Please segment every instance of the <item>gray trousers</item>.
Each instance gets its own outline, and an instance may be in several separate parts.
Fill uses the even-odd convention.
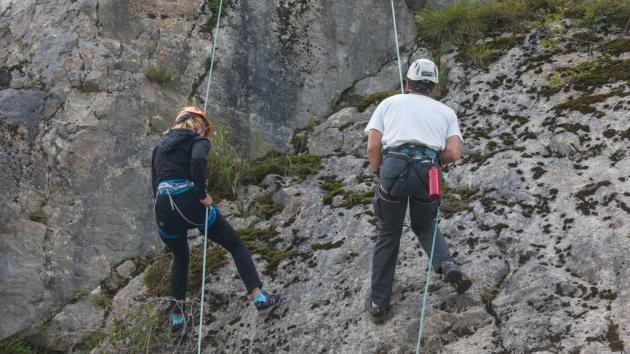
[[[420,179],[420,183],[410,183],[412,189],[411,196],[389,198],[377,190],[374,202],[374,212],[380,222],[377,241],[374,249],[371,284],[371,299],[377,305],[387,307],[390,303],[395,271],[399,252],[401,238],[406,211],[409,205],[412,232],[416,234],[426,254],[430,255],[436,213],[439,205],[438,201],[429,201],[426,194],[426,171],[428,166],[417,166],[419,173],[408,175],[409,182]],[[436,235],[433,263],[433,270],[440,272],[442,261],[454,261],[449,252],[447,242],[438,228]],[[381,167],[381,183],[387,184],[389,177],[400,174],[400,162],[386,159]]]

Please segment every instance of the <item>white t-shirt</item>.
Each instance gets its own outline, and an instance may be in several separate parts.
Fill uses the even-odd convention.
[[[383,134],[382,143],[384,148],[396,147],[406,143],[421,144],[440,151],[444,150],[447,137],[462,136],[456,114],[453,110],[444,104],[427,96],[415,94],[398,94],[382,101],[375,110],[365,130],[366,133],[374,128]]]

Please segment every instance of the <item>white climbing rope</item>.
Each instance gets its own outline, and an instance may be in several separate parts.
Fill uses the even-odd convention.
[[[437,231],[439,225],[440,217],[440,204],[438,204],[436,215],[434,222],[434,228],[432,240],[431,250],[429,258],[429,264],[425,282],[422,305],[419,328],[416,350],[416,354],[420,354],[422,349],[421,348],[421,342],[423,331],[424,326],[424,322],[426,311],[425,311],[427,303],[428,297],[428,291],[430,283],[430,279],[432,268],[432,264],[433,260],[435,243]]]
[[[399,72],[400,84],[401,93],[404,94],[404,88],[402,68],[401,60],[400,55],[400,51],[398,35],[397,29],[395,9],[394,4],[394,0],[391,0],[390,3],[391,3],[392,17],[393,21],[394,33],[396,49],[398,65]]]
[[[197,353],[199,354],[201,353],[202,335],[202,331],[204,312],[205,290],[205,277],[206,271],[207,249],[208,221],[209,211],[211,209],[206,207],[205,219],[204,236],[203,258],[202,273],[201,296],[199,325],[198,330]]]
[[[213,47],[211,55],[211,59],[210,64],[208,78],[204,103],[204,114],[207,110],[208,100],[211,84],[212,78],[212,74],[214,65],[216,50],[219,37],[219,32],[220,20],[222,12],[223,0],[220,0],[219,7],[217,15],[217,20],[215,28],[215,31],[213,39]]]
[[[205,219],[205,225],[203,255],[202,276],[200,308],[197,347],[197,354],[201,354],[202,336],[202,332],[204,312],[205,290],[206,269],[207,257],[208,222],[209,208],[206,208]],[[223,4],[223,0],[220,0],[217,16],[217,20],[215,28],[215,33],[213,39],[213,47],[212,51],[205,97],[204,104],[204,113],[206,113],[210,91],[214,64],[217,45],[219,37],[220,20],[221,18]]]

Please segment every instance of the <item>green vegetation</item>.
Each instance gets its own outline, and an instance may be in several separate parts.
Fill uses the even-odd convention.
[[[394,91],[377,92],[361,98],[356,104],[357,109],[359,112],[363,112],[373,104],[381,101],[389,97],[400,93],[399,89]]]
[[[220,2],[222,0],[206,0],[206,3],[211,14],[208,18],[207,22],[207,26],[209,30],[213,30],[216,25]],[[223,7],[221,16],[223,17],[225,16],[225,12],[227,8],[230,4],[229,0],[223,0]]]
[[[269,174],[277,174],[283,176],[295,176],[301,179],[305,179],[309,176],[318,172],[321,168],[321,157],[306,154],[290,155],[285,155],[269,154],[264,158],[251,162],[249,172],[243,180],[246,183],[257,184],[261,183],[265,176]]]
[[[167,85],[172,84],[174,80],[172,74],[165,68],[157,66],[150,66],[146,71],[145,75],[149,81],[156,83],[160,85]]]
[[[585,26],[595,24],[611,24],[624,27],[630,14],[630,4],[624,0],[492,0],[484,2],[465,0],[454,2],[442,8],[432,8],[419,11],[416,16],[420,36],[436,47],[445,42],[449,42],[459,45],[472,45],[478,40],[499,33],[520,33],[528,30],[527,21],[537,21],[552,20],[565,17],[577,20]]]
[[[90,294],[90,290],[86,288],[80,288],[76,290],[75,290],[70,299],[71,302],[76,302],[81,299]]]
[[[473,191],[467,190],[458,190],[451,188],[446,182],[441,184],[443,198],[441,208],[440,208],[442,213],[445,217],[449,217],[459,212],[467,210],[472,200],[473,195],[477,192]]]
[[[256,210],[258,215],[266,220],[268,220],[274,215],[281,211],[282,211],[282,207],[279,206],[274,203],[271,197],[272,196],[268,194],[257,198],[257,206]]]
[[[590,27],[598,25],[615,25],[625,29],[627,19],[630,15],[630,3],[625,0],[497,0],[482,1],[464,0],[454,2],[444,7],[424,9],[416,14],[419,35],[433,48],[438,48],[445,43],[450,43],[461,48],[459,59],[468,64],[486,66],[507,50],[507,46],[514,46],[516,42],[505,41],[503,48],[493,48],[491,44],[478,42],[486,37],[495,37],[499,34],[508,33],[518,34],[526,32],[532,27],[539,27],[543,24],[565,18],[573,19],[579,25]],[[553,49],[558,43],[552,38],[548,38],[541,44]]]
[[[169,281],[170,273],[169,271],[171,260],[170,256],[162,256],[148,267],[145,275],[144,282],[150,296],[161,297],[167,295],[170,284]],[[194,294],[199,291],[201,280],[203,257],[203,250],[202,246],[197,246],[191,250],[190,263],[188,277],[189,290]],[[227,263],[227,252],[222,248],[218,246],[209,246],[207,252],[207,259],[206,270],[207,274],[211,274],[215,273]]]
[[[237,234],[241,237],[247,247],[251,252],[260,256],[267,264],[263,274],[271,276],[275,275],[278,267],[281,261],[294,258],[300,254],[293,250],[281,250],[276,248],[277,244],[281,242],[282,238],[278,236],[278,232],[272,229],[261,229],[249,228],[236,230]]]
[[[343,185],[340,181],[336,181],[332,178],[322,178],[323,183],[319,187],[328,192],[323,196],[323,203],[326,205],[330,205],[335,197],[336,196],[344,193]]]
[[[42,223],[46,223],[48,219],[48,216],[41,208],[34,211],[30,212],[28,216],[31,221]]]
[[[139,309],[133,312],[127,313],[123,317],[115,319],[113,327],[109,335],[108,339],[118,352],[134,353],[155,352],[164,347],[168,342],[169,337],[168,326],[164,326],[162,317],[159,314],[155,305],[151,304],[146,304]]]
[[[351,190],[344,189],[342,182],[334,180],[335,177],[322,177],[320,187],[327,192],[323,197],[323,203],[326,205],[331,205],[335,196],[339,195],[343,195],[343,201],[340,207],[350,208],[359,204],[371,204],[373,200],[373,191]]]
[[[98,331],[90,335],[80,343],[78,344],[77,349],[78,349],[85,352],[89,352],[91,351],[100,343],[106,338],[106,336],[102,331]]]
[[[314,250],[328,250],[338,248],[342,246],[343,244],[343,240],[341,240],[336,242],[320,243],[315,243],[311,244],[311,248]]]
[[[249,167],[248,163],[237,154],[223,127],[217,126],[211,139],[212,145],[208,158],[208,171],[209,189],[223,197],[235,197],[238,186],[241,185],[244,175],[246,175]]]
[[[277,174],[283,176],[294,176],[303,179],[321,170],[321,157],[306,154],[282,155],[271,153],[262,158],[252,161],[239,156],[224,129],[218,126],[212,138],[212,148],[208,157],[208,163],[209,189],[222,197],[236,198],[238,187],[243,184],[260,184],[267,174]],[[262,141],[257,143],[263,145]]]
[[[0,354],[35,354],[36,350],[29,344],[25,341],[18,338],[14,337],[10,338],[4,340],[0,342]]]
[[[593,106],[594,104],[602,102],[606,100],[611,97],[618,96],[624,97],[630,94],[630,92],[625,92],[625,93],[620,90],[616,90],[609,93],[596,95],[582,96],[576,98],[572,98],[567,101],[552,108],[557,114],[565,110],[572,110],[580,112],[584,114],[594,113],[598,113],[598,116],[604,113],[602,113],[597,111]]]
[[[618,38],[606,43],[602,47],[603,52],[614,56],[618,56],[626,52],[630,52],[630,39],[626,38]]]

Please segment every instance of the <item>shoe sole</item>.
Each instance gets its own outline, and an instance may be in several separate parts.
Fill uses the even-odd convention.
[[[447,276],[445,280],[452,285],[458,294],[463,294],[472,286],[472,281],[465,275],[459,271],[451,271]]]
[[[277,303],[264,310],[259,310],[258,313],[260,317],[266,318],[270,316],[282,303],[282,301],[281,301]]]
[[[372,322],[378,325],[382,324],[386,321],[387,317],[387,313],[380,317],[375,315],[371,312],[371,298],[368,298],[365,303],[365,308]]]

